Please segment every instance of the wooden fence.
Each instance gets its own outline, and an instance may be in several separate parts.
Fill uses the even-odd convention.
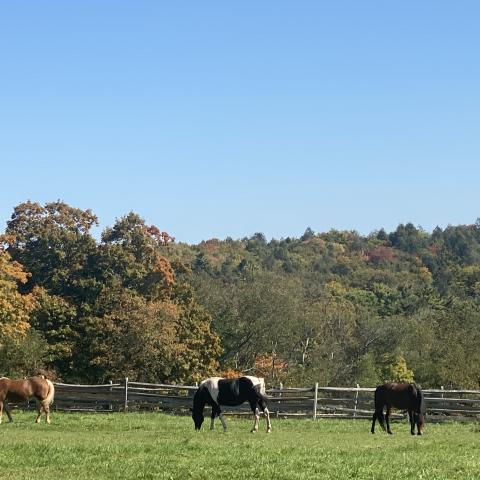
[[[120,383],[112,383],[101,385],[76,385],[55,383],[56,393],[53,409],[73,411],[121,411],[144,410],[161,410],[185,414],[192,405],[193,396],[197,386],[156,384],[130,381],[126,379]],[[373,412],[373,400],[374,388],[348,387],[320,387],[318,383],[311,387],[301,388],[285,388],[281,386],[267,390],[269,401],[269,409],[274,416],[281,417],[341,418],[358,419],[371,419]],[[480,420],[480,390],[446,390],[442,389],[423,389],[430,421],[447,419],[472,420]],[[249,408],[246,404],[239,407],[229,407],[224,409],[226,413],[240,415],[250,413]],[[406,414],[397,412],[393,418],[403,418]]]

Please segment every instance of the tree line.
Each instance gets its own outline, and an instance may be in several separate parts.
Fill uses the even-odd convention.
[[[99,223],[92,211],[75,208],[60,201],[42,205],[29,201],[16,206],[1,238],[0,259],[0,375],[29,375],[43,368],[50,376],[69,382],[101,382],[125,376],[139,381],[192,382],[213,374],[234,375],[241,373],[264,375],[269,383],[343,385],[361,384],[369,387],[384,381],[415,381],[427,387],[478,387],[480,383],[480,223],[437,228],[430,233],[409,223],[400,225],[391,233],[381,229],[365,236],[353,231],[313,232],[309,227],[301,237],[267,240],[261,232],[242,239],[211,239],[192,246],[178,241],[132,212],[120,218],[96,240],[91,229]]]

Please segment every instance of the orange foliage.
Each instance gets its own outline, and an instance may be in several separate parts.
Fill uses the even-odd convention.
[[[366,253],[368,261],[376,264],[381,263],[392,263],[395,258],[395,254],[394,250],[390,247],[386,246],[379,246],[374,249]]]
[[[279,357],[274,354],[262,354],[257,357],[255,361],[255,369],[257,376],[273,379],[280,377],[282,373],[286,371],[288,367],[288,363]]]
[[[224,378],[228,378],[231,379],[240,377],[244,374],[243,373],[237,370],[230,368],[226,370],[219,373],[219,377],[220,376]]]
[[[212,251],[216,250],[220,243],[219,239],[214,238],[204,241],[202,241],[199,245],[199,247],[206,251]]]
[[[175,238],[171,236],[166,232],[161,232],[156,226],[152,225],[146,228],[146,229],[149,234],[156,240],[159,245],[166,245],[175,241]]]

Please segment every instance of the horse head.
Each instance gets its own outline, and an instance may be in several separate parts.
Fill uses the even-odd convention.
[[[203,408],[199,408],[194,406],[195,407],[190,409],[192,413],[192,418],[194,422],[195,428],[195,430],[200,430],[202,425],[204,421]]]

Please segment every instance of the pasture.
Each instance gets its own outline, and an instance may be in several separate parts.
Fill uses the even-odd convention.
[[[361,420],[272,419],[273,432],[267,436],[263,416],[258,434],[251,434],[252,419],[227,418],[228,432],[223,433],[218,419],[215,432],[209,430],[209,418],[200,432],[195,432],[191,418],[155,413],[82,414],[53,412],[51,425],[33,423],[34,413],[14,410],[14,424],[0,424],[0,470],[2,478],[20,480],[83,479],[242,479],[399,479],[477,479],[480,471],[480,427],[474,423],[427,424],[425,436],[410,436],[408,422],[392,423],[393,437],[379,431],[374,435],[370,434],[370,422]]]

